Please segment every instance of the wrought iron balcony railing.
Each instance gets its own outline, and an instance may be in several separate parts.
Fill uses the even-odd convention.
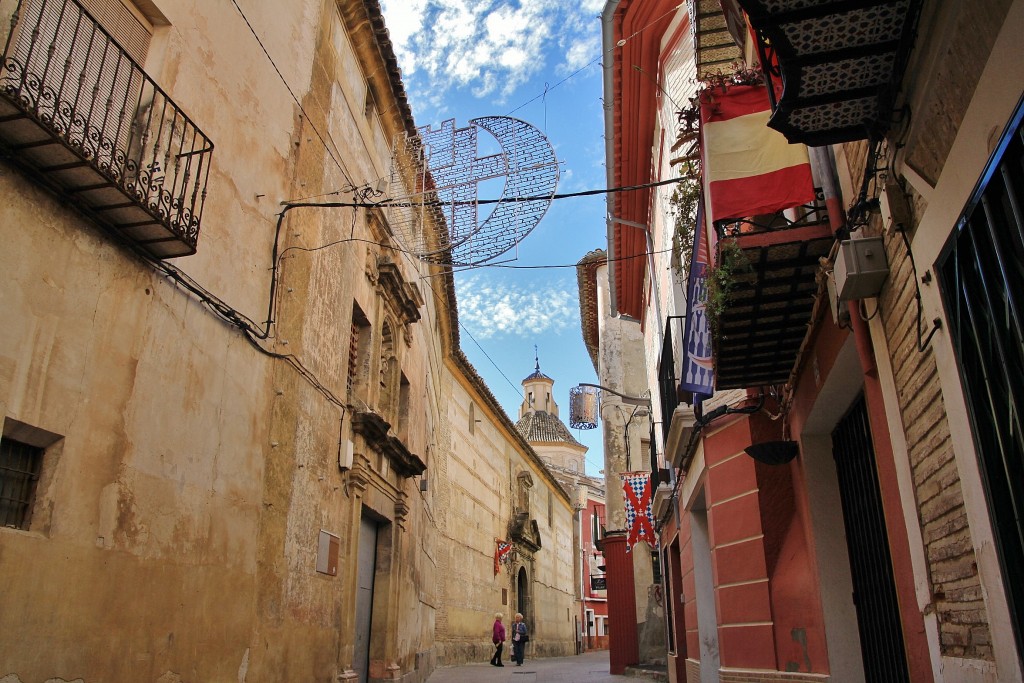
[[[667,440],[670,429],[673,412],[680,402],[679,395],[679,383],[680,371],[679,364],[683,358],[682,349],[685,318],[681,316],[670,316],[666,319],[665,328],[665,334],[659,364],[659,389],[662,420],[663,438]],[[679,349],[678,355],[675,349]]]
[[[159,259],[195,253],[214,145],[77,0],[19,0],[15,6],[0,69],[0,150],[98,222],[136,244]]]

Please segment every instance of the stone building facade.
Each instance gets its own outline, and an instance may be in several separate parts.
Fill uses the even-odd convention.
[[[1022,674],[1021,528],[1017,492],[1024,483],[1016,379],[1024,363],[1017,302],[1024,249],[1020,218],[1022,92],[1020,31],[1024,5],[1017,1],[909,3],[690,2],[683,8],[655,0],[612,1],[606,6],[606,45],[616,52],[606,63],[610,184],[631,186],[670,179],[698,136],[659,110],[667,98],[681,103],[693,94],[674,79],[674,69],[688,67],[714,101],[752,75],[734,65],[750,64],[768,86],[765,123],[792,144],[806,145],[817,194],[814,201],[787,211],[698,223],[708,246],[708,278],[720,278],[730,247],[744,259],[715,313],[715,397],[694,403],[687,361],[698,343],[687,335],[687,286],[664,277],[676,225],[660,190],[616,204],[609,220],[609,264],[612,312],[642,321],[649,390],[660,395],[654,414],[667,427],[657,443],[672,480],[654,498],[664,555],[669,678],[680,681],[819,680],[1018,681]],[[706,130],[697,170],[711,173]],[[697,175],[708,208],[716,191],[707,178]]]
[[[506,626],[516,612],[523,614],[532,638],[526,649],[527,656],[565,656],[574,652],[573,632],[575,611],[573,548],[575,513],[569,496],[507,416],[460,351],[451,363],[445,394],[450,396],[440,452],[444,454],[438,466],[443,488],[435,514],[444,549],[437,562],[440,591],[435,638],[439,663],[447,665],[486,660],[494,650],[489,641],[494,613],[506,614]],[[512,546],[508,561],[494,567],[495,540],[511,542]]]
[[[578,650],[606,649],[610,624],[608,620],[606,577],[602,543],[605,526],[605,491],[603,478],[586,475],[586,447],[576,440],[559,416],[559,407],[553,396],[554,380],[541,371],[538,358],[534,372],[522,380],[523,397],[516,428],[537,453],[550,473],[572,500],[575,515],[572,546],[577,608],[574,618],[578,624],[576,631]]]
[[[492,575],[493,543],[524,510],[528,524],[517,532],[535,545],[517,555],[545,642],[538,652],[562,653],[572,648],[573,566],[551,550],[572,541],[572,506],[458,351],[454,288],[448,275],[400,248],[385,212],[368,204],[409,191],[411,178],[391,175],[393,141],[417,134],[378,3],[373,0],[226,3],[152,0],[3,0],[0,5],[5,60],[0,82],[0,221],[3,312],[0,316],[0,509],[0,563],[5,589],[0,642],[0,677],[12,680],[195,680],[424,681],[439,662],[465,660],[489,646],[486,624],[518,583]],[[480,588],[470,604],[455,589],[449,570],[468,566]],[[467,485],[481,459],[491,468],[483,485]],[[458,413],[476,401],[478,424]],[[469,425],[489,435],[473,445]]]
[[[627,521],[621,473],[637,471],[651,471],[650,446],[651,422],[650,409],[639,404],[649,403],[643,349],[643,332],[638,321],[612,314],[612,290],[605,252],[597,250],[585,256],[577,266],[583,335],[601,386],[611,390],[602,392],[599,409],[603,430],[606,485],[605,532],[600,546],[605,560],[609,619],[612,626],[608,640],[611,673],[620,674],[633,664],[658,664],[664,659],[664,603],[651,548],[642,543],[627,551]],[[622,396],[637,398],[640,403],[623,401]]]

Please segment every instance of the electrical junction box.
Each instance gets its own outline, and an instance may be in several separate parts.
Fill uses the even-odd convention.
[[[339,468],[344,471],[352,469],[354,456],[354,443],[350,440],[346,439],[339,444]]]
[[[870,237],[848,240],[841,242],[834,267],[835,285],[839,301],[850,301],[874,297],[878,295],[888,275],[888,269],[882,237]]]

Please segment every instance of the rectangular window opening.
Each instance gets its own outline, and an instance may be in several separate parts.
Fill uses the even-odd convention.
[[[28,529],[31,519],[31,513],[41,472],[44,451],[42,447],[34,446],[5,437],[0,440],[0,526],[19,529]]]

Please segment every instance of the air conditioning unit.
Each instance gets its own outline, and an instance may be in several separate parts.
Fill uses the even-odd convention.
[[[874,297],[878,295],[889,273],[883,241],[881,237],[870,237],[842,241],[833,270],[838,301],[850,301]]]

